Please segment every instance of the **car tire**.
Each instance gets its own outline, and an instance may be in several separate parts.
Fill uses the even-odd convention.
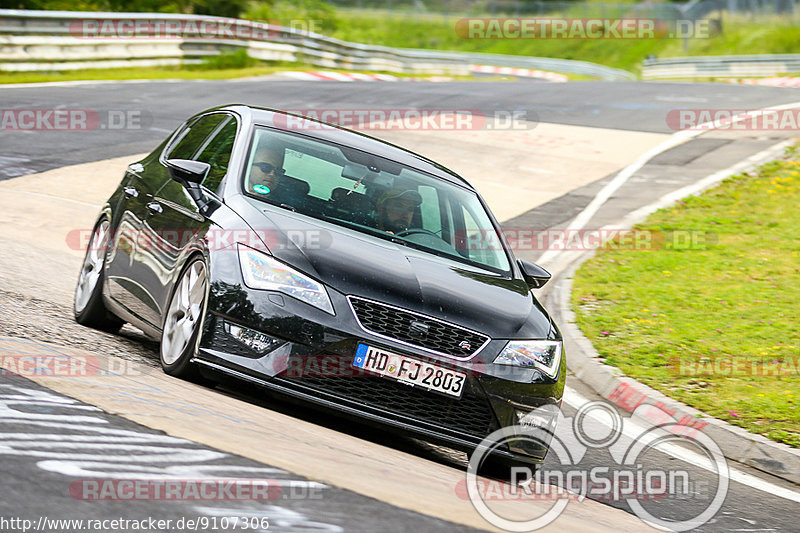
[[[197,343],[202,323],[202,317],[205,312],[208,289],[208,271],[205,261],[196,255],[187,262],[173,289],[162,325],[162,333],[159,352],[161,365],[164,372],[170,375],[191,381],[204,383],[209,381],[201,375],[198,368],[191,360],[195,355]]]
[[[106,218],[102,218],[96,224],[89,242],[79,276],[75,291],[73,304],[74,318],[81,325],[116,333],[125,323],[106,309],[103,299],[104,271],[110,224]]]

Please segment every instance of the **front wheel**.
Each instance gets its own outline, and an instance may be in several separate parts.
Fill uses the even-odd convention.
[[[197,368],[191,361],[194,355],[206,302],[208,280],[206,263],[201,259],[195,258],[187,264],[173,290],[164,321],[160,346],[160,360],[163,370],[170,375],[199,382],[201,378]]]
[[[89,241],[75,290],[73,311],[75,319],[79,324],[107,331],[118,331],[124,322],[109,312],[104,305],[102,291],[104,280],[105,257],[109,239],[109,229],[110,225],[107,219],[103,218],[96,226]]]

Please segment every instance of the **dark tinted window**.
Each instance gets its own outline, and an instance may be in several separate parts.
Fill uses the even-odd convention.
[[[219,128],[213,138],[208,141],[200,154],[194,159],[204,162],[209,163],[211,167],[203,185],[210,190],[216,191],[221,181],[227,172],[236,133],[237,125],[236,121],[231,116],[226,123]]]
[[[255,130],[252,146],[243,177],[245,192],[253,198],[269,203],[288,206],[297,212],[387,240],[404,243],[413,248],[464,263],[507,274],[511,267],[500,235],[476,193],[460,186],[377,156],[312,138],[260,127]],[[271,168],[261,168],[267,162]]]
[[[182,132],[178,141],[170,149],[167,158],[174,159],[192,159],[194,155],[201,146],[205,138],[219,125],[230,116],[223,114],[204,115],[198,119]]]

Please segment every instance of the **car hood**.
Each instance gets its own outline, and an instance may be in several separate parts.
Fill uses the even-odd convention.
[[[246,221],[261,235],[266,236],[265,243],[275,257],[310,275],[341,293],[375,300],[458,324],[496,338],[547,338],[552,330],[550,318],[534,297],[523,280],[506,278],[408,247],[302,215],[266,206],[257,206],[261,216],[249,216]]]

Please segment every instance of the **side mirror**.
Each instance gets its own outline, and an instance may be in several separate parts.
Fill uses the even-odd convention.
[[[204,162],[181,159],[168,159],[165,162],[171,176],[175,180],[188,188],[190,184],[199,185],[205,179],[210,169],[210,165]]]
[[[210,164],[198,161],[181,159],[167,159],[165,163],[172,178],[183,186],[202,212],[209,206],[209,201],[200,185],[206,177],[210,169]]]
[[[551,274],[543,268],[533,263],[523,260],[518,260],[518,264],[522,272],[523,277],[525,281],[531,289],[537,289],[543,287],[551,278]]]

